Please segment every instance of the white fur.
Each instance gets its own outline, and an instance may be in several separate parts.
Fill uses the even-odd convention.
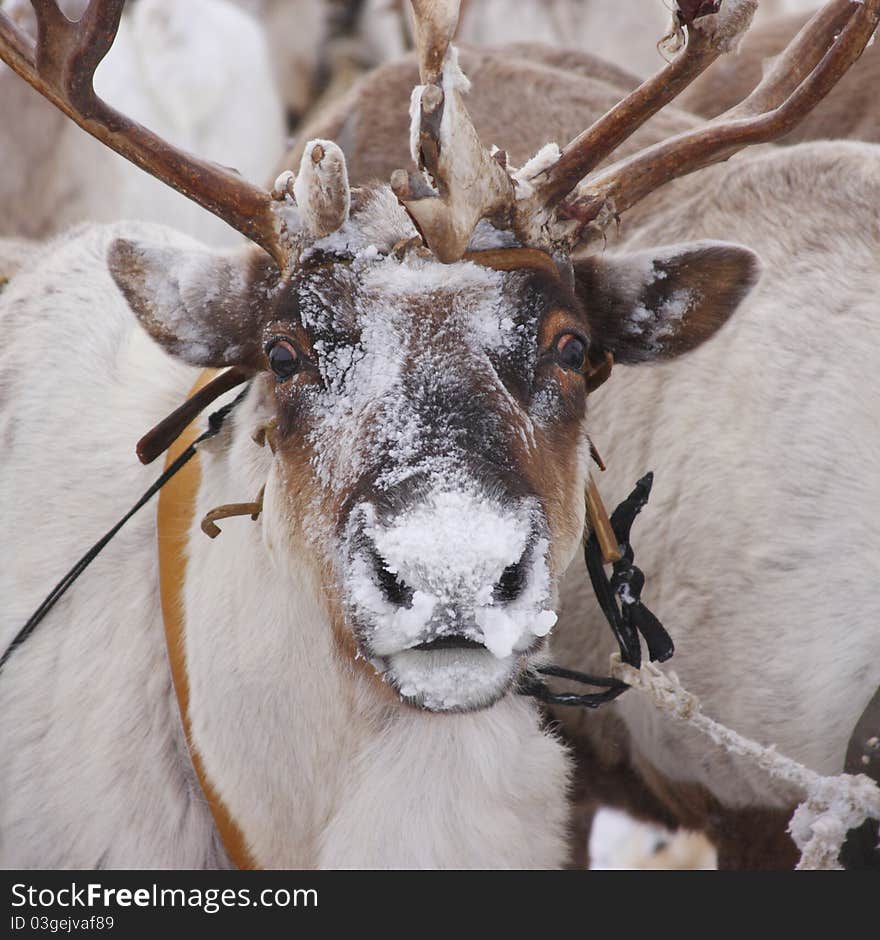
[[[224,864],[204,801],[200,797],[186,756],[163,643],[155,555],[155,506],[134,518],[28,641],[23,655],[11,658],[0,675],[0,736],[5,757],[0,765],[0,860],[1,867],[204,867]],[[194,370],[170,360],[138,329],[106,270],[104,234],[87,229],[36,253],[0,296],[0,320],[4,340],[0,354],[0,380],[4,402],[0,425],[4,458],[0,465],[0,498],[7,523],[0,587],[3,598],[0,643],[4,648],[60,576],[126,510],[157,475],[156,467],[142,468],[132,454],[138,436],[177,403]],[[52,290],[66,282],[65,297]]]
[[[564,863],[568,762],[562,745],[544,728],[532,702],[509,696],[484,712],[440,716],[408,710],[336,651],[309,555],[291,555],[277,501],[278,481],[269,451],[255,446],[250,436],[265,416],[258,384],[201,456],[202,480],[190,543],[185,605],[193,732],[210,777],[241,828],[258,864],[268,867],[556,867]],[[0,768],[0,863],[5,867],[214,867],[228,865],[189,765],[168,673],[158,597],[154,508],[137,516],[91,567],[0,674],[0,734],[7,757]],[[9,405],[0,414],[3,447],[17,459],[2,462],[0,508],[14,542],[0,576],[4,604],[0,640],[4,647],[66,568],[125,510],[160,471],[138,466],[132,447],[140,434],[181,400],[198,372],[167,357],[141,331],[106,271],[106,247],[119,234],[185,246],[177,236],[141,225],[83,228],[30,257],[0,297],[4,343],[0,352],[0,386]],[[261,524],[232,518],[216,541],[205,539],[196,522],[213,505],[254,496],[268,478]]]

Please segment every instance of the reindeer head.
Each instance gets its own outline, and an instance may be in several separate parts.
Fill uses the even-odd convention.
[[[610,353],[624,363],[670,357],[700,342],[721,324],[754,278],[754,258],[746,249],[716,244],[689,246],[634,258],[589,257],[562,272],[546,254],[526,249],[488,250],[445,265],[421,247],[397,248],[416,241],[413,225],[386,186],[359,193],[351,219],[334,235],[313,241],[286,277],[257,249],[230,258],[119,240],[110,248],[109,268],[142,324],[173,354],[201,366],[239,365],[254,372],[273,418],[274,468],[267,487],[262,516],[268,539],[289,565],[313,565],[344,647],[350,640],[406,697],[434,709],[485,705],[504,692],[555,622],[553,586],[577,549],[584,527],[584,492],[590,451],[584,423],[588,390]]]
[[[342,651],[363,654],[407,701],[436,711],[487,706],[510,688],[554,624],[555,585],[581,541],[590,446],[585,427],[587,394],[606,376],[611,362],[641,363],[672,358],[701,344],[723,324],[756,280],[757,260],[747,248],[719,242],[669,246],[634,255],[579,251],[602,226],[657,186],[754,141],[785,132],[859,53],[876,25],[880,0],[862,6],[834,0],[785,54],[814,69],[795,89],[780,65],[735,113],[585,177],[632,131],[721,53],[755,5],[747,0],[701,19],[678,13],[689,42],[677,58],[562,151],[547,149],[518,172],[481,146],[462,102],[463,80],[449,42],[457,19],[457,3],[414,2],[422,83],[413,94],[413,146],[423,175],[397,171],[388,185],[350,191],[341,150],[326,140],[308,145],[297,177],[284,174],[271,195],[212,165],[196,163],[129,124],[76,82],[51,81],[50,95],[87,128],[235,225],[259,245],[230,256],[118,239],[108,253],[109,270],[143,326],[172,354],[198,366],[239,366],[251,376],[274,425],[263,522],[267,543],[282,563],[313,567]],[[34,2],[41,24],[39,54],[3,56],[43,91],[48,81],[37,65],[59,49],[74,62],[98,41],[108,47],[122,3],[94,0],[80,24],[69,24],[51,3]]]

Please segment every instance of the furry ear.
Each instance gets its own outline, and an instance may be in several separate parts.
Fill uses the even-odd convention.
[[[726,242],[702,241],[658,248],[638,253],[584,257],[574,262],[575,288],[590,325],[593,357],[597,362],[605,352],[611,352],[616,362],[633,363],[671,359],[695,348],[713,335],[728,319],[757,281],[761,264],[753,252],[742,246]]]
[[[260,330],[270,281],[275,269],[266,253],[253,245],[228,255],[197,248],[184,248],[119,238],[110,244],[107,259],[110,273],[137,318],[150,335],[172,355],[194,365],[212,367],[235,365],[259,368],[261,360]]]

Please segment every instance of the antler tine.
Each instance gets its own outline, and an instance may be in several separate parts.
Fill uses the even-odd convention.
[[[589,173],[650,118],[676,97],[723,53],[731,49],[750,24],[757,7],[756,0],[735,4],[730,10],[718,0],[703,4],[685,3],[681,0],[675,13],[677,28],[687,30],[686,44],[680,53],[660,71],[643,83],[564,148],[558,160],[530,181],[535,193],[529,200],[532,206],[553,203],[570,192]]]
[[[852,13],[852,4],[838,1],[824,6],[806,23],[781,54],[776,57],[767,73],[759,84],[745,100],[718,118],[723,119],[762,113],[777,107],[790,96],[819,63],[829,49],[829,37],[836,37],[846,25]]]
[[[72,22],[61,12],[55,0],[32,0],[38,28],[36,64],[40,72],[66,91],[68,100],[88,115],[96,99],[93,87],[93,75],[111,47],[116,36],[126,0],[93,0],[77,22]]]
[[[423,84],[435,83],[439,80],[447,50],[458,24],[461,0],[411,0],[414,19],[415,42],[420,72],[420,79]]]
[[[391,177],[392,189],[407,210],[429,246],[442,262],[459,260],[464,254],[475,226],[483,218],[500,219],[509,217],[514,200],[513,185],[505,169],[481,143],[460,96],[470,86],[458,67],[456,50],[450,45],[458,20],[460,0],[412,0],[421,85],[414,88],[411,105],[411,146],[413,159],[426,174],[437,191],[430,188],[420,176],[399,169]]]
[[[235,172],[173,147],[152,132],[116,111],[94,93],[93,75],[115,39],[125,0],[92,0],[79,21],[67,20],[54,0],[31,0],[39,26],[36,46],[4,13],[0,13],[0,59],[88,133],[149,173],[219,217],[268,252],[283,270],[290,263],[291,249],[283,237],[283,227],[269,192],[246,181]]]
[[[724,161],[747,145],[771,141],[787,133],[827,95],[868,44],[880,21],[880,0],[832,0],[808,22],[782,55],[776,65],[747,100],[704,126],[653,145],[583,181],[571,196],[558,206],[553,225],[557,241],[574,244],[591,223],[599,228],[667,182],[714,163]]]

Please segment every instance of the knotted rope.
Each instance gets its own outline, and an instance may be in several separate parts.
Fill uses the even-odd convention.
[[[868,776],[845,774],[824,776],[781,754],[772,746],[764,746],[728,728],[704,714],[699,699],[683,687],[674,672],[664,672],[651,661],[638,668],[623,662],[618,652],[611,656],[611,676],[644,693],[658,709],[695,728],[731,754],[749,759],[774,778],[793,784],[803,791],[805,798],[797,807],[787,828],[801,855],[797,870],[842,870],[839,855],[849,830],[856,828],[869,819],[880,819],[880,788]]]

